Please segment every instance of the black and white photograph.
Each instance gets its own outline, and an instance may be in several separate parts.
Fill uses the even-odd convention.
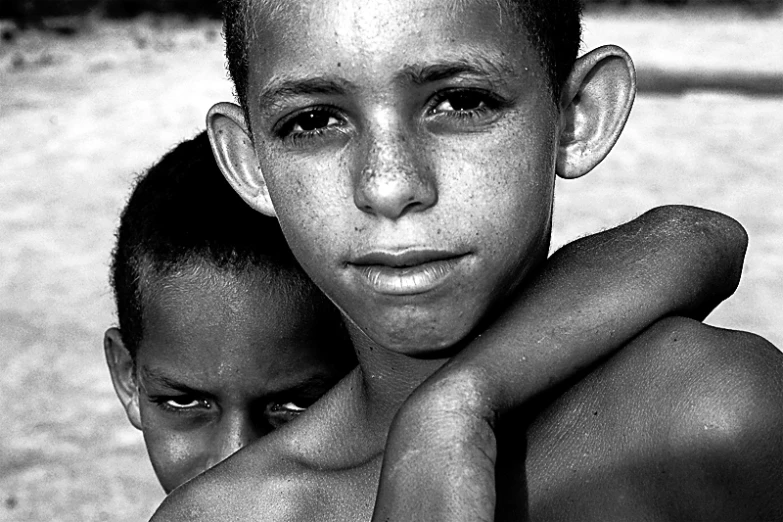
[[[783,0],[1,0],[0,19],[0,522],[334,521],[349,522],[634,521],[783,522]]]

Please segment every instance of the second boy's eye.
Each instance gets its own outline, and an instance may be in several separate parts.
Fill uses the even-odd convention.
[[[278,428],[284,424],[293,420],[306,410],[306,407],[301,406],[293,402],[288,402],[284,403],[273,403],[267,406],[265,414],[266,414],[268,421],[273,428]]]
[[[165,404],[170,407],[176,409],[190,409],[202,406],[208,408],[209,408],[209,404],[205,401],[196,399],[184,398],[174,398],[166,401],[165,400]]]
[[[185,396],[167,397],[151,397],[150,399],[162,408],[167,411],[178,413],[183,413],[203,409],[210,409],[212,405],[209,401],[191,396]]]

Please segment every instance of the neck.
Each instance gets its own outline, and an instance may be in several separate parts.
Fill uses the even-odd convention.
[[[366,425],[380,444],[385,444],[387,434],[392,421],[400,407],[419,385],[446,363],[453,351],[434,358],[416,358],[389,350],[376,343],[347,319],[352,340],[359,364],[362,400],[364,404],[364,414]]]

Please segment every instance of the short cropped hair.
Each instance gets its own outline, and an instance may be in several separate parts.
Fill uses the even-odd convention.
[[[143,337],[143,321],[145,300],[155,291],[152,286],[161,282],[162,278],[204,267],[238,275],[245,273],[260,274],[274,296],[280,299],[304,299],[324,324],[334,324],[337,335],[344,335],[341,319],[336,309],[307,277],[289,249],[276,219],[264,216],[251,208],[240,198],[222,176],[212,154],[206,131],[178,145],[138,179],[121,217],[112,260],[110,281],[114,291],[121,334],[124,344],[134,358]]]
[[[558,105],[562,87],[568,76],[577,57],[581,42],[581,17],[583,4],[583,0],[501,0],[500,5],[516,15],[528,32],[532,45],[538,50],[540,62],[546,73],[554,103]],[[248,72],[249,68],[248,46],[250,37],[253,33],[250,28],[253,17],[249,5],[252,0],[220,0],[223,14],[226,57],[230,76],[233,82],[237,99],[247,115]]]

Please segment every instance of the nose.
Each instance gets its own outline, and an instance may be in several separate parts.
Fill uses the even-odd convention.
[[[436,204],[438,196],[436,181],[433,171],[421,158],[422,154],[418,153],[411,139],[399,133],[370,142],[361,157],[354,188],[354,201],[357,208],[367,213],[395,220],[410,212],[421,212]]]
[[[231,415],[222,420],[222,425],[213,438],[212,445],[207,464],[207,468],[211,468],[252,442],[259,437],[255,429],[251,420],[242,415]]]

